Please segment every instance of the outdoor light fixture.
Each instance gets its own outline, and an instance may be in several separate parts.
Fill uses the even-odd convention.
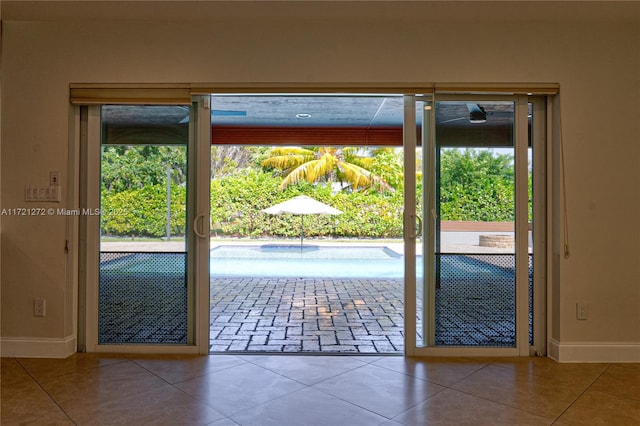
[[[486,121],[487,114],[483,107],[482,107],[477,104],[467,103],[466,105],[469,111],[469,119],[470,123],[475,123],[473,124],[481,123],[485,123]]]

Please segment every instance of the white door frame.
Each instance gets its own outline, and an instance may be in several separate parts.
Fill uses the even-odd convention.
[[[435,95],[406,95],[404,105],[405,205],[404,216],[405,242],[405,356],[528,356],[534,353],[543,355],[546,340],[545,329],[545,296],[544,287],[546,225],[544,205],[545,187],[544,177],[546,122],[543,98],[524,95]],[[423,279],[434,280],[431,272],[434,266],[436,209],[435,190],[435,125],[436,101],[442,100],[476,101],[503,100],[514,102],[514,137],[515,159],[516,272],[516,346],[507,348],[497,347],[455,347],[433,346],[433,339],[427,338],[427,346],[418,347],[416,334],[417,328],[417,286],[423,283],[416,280],[416,244],[420,235],[425,235],[422,240],[423,260]],[[537,254],[534,266],[534,306],[538,307],[534,312],[534,346],[529,346],[528,253],[528,166],[528,102],[533,102],[535,117],[533,131],[534,160],[537,164],[534,173],[535,188],[534,199],[539,200],[534,207],[536,226],[534,230],[534,247]],[[423,148],[423,211],[426,218],[416,218],[416,148],[418,144],[416,132],[406,130],[416,128],[416,103],[419,99],[431,108],[422,108],[423,123],[421,144]],[[433,334],[434,309],[422,309],[423,333]],[[433,307],[435,298],[430,289],[434,288],[432,281],[425,288],[423,305]],[[416,231],[420,226],[424,232]]]
[[[152,344],[98,344],[98,297],[99,279],[100,221],[98,216],[82,216],[80,222],[80,249],[85,250],[86,258],[79,270],[79,284],[84,291],[86,308],[79,315],[84,325],[84,333],[79,350],[89,352],[110,352],[184,354],[209,354],[209,236],[210,216],[209,199],[211,126],[210,101],[208,96],[198,96],[192,98],[191,117],[189,126],[188,159],[188,184],[190,188],[187,203],[187,231],[192,237],[187,239],[188,276],[188,336],[186,345]],[[80,195],[82,208],[94,210],[100,208],[100,177],[101,125],[100,106],[93,105],[79,108],[86,108],[86,131],[81,134],[81,160],[83,171],[81,175],[85,180],[84,189]]]
[[[190,122],[190,169],[194,198],[190,203],[193,213],[187,227],[202,237],[192,238],[189,246],[190,262],[195,282],[193,295],[189,301],[192,311],[189,329],[193,337],[188,345],[97,345],[97,306],[99,235],[98,217],[81,217],[79,249],[87,252],[85,265],[80,265],[79,281],[86,294],[86,309],[78,314],[85,324],[84,349],[89,352],[121,352],[209,354],[209,233],[210,219],[209,196],[211,127],[210,96],[193,96],[192,103],[193,118]],[[403,220],[405,232],[405,272],[405,291],[405,356],[528,356],[531,351],[528,342],[527,293],[520,290],[525,287],[527,267],[520,266],[527,258],[519,255],[517,286],[517,344],[516,348],[438,347],[416,347],[416,241],[423,230],[423,249],[425,253],[435,249],[427,242],[434,242],[435,222],[433,199],[434,194],[426,190],[435,184],[435,174],[426,173],[422,176],[426,199],[423,210],[428,217],[421,222],[416,216],[415,202],[416,156],[417,136],[414,130],[416,123],[416,99],[422,99],[435,106],[435,95],[407,94],[404,98],[405,207]],[[519,165],[516,215],[526,216],[527,202],[526,198],[527,124],[527,99],[534,102],[534,160],[536,164],[534,180],[538,183],[534,188],[534,198],[541,201],[534,204],[536,261],[534,265],[534,299],[536,308],[534,312],[534,346],[537,352],[545,353],[546,337],[545,251],[547,238],[544,176],[547,159],[544,142],[548,132],[546,125],[546,98],[521,96],[438,95],[436,99],[493,100],[507,99],[515,102],[516,161]],[[88,189],[80,194],[83,208],[99,208],[100,124],[100,106],[78,107],[87,109],[86,137],[81,137],[81,162],[87,167],[80,176],[86,179]],[[435,125],[424,125],[422,137],[423,154],[435,152]],[[435,123],[435,107],[422,112],[425,124]],[[516,232],[527,235],[526,221],[520,220]],[[424,164],[435,164],[434,155],[423,155]],[[526,239],[522,239],[517,250],[526,250]],[[427,272],[431,260],[423,266]]]

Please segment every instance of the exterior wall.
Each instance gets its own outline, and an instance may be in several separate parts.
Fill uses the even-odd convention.
[[[370,19],[341,13],[340,5],[328,3],[320,17],[310,12],[317,9],[301,1],[293,12],[269,20],[254,16],[206,16],[188,21],[102,20],[31,21],[4,16],[2,47],[2,113],[1,204],[3,208],[24,207],[24,185],[47,185],[50,170],[59,170],[64,188],[70,163],[69,83],[235,83],[301,82],[316,83],[417,82],[559,82],[562,93],[554,104],[560,107],[565,157],[570,257],[561,256],[562,245],[555,243],[554,262],[558,266],[557,281],[551,287],[551,351],[557,359],[598,361],[623,352],[618,360],[640,359],[640,229],[637,222],[640,215],[640,102],[640,12],[631,5],[609,5],[631,11],[615,18],[570,13],[585,6],[577,3],[555,16],[551,6],[531,5],[494,13],[500,5],[488,4],[476,14],[457,17],[458,4],[413,7],[376,2],[365,6],[380,11]],[[2,334],[4,344],[37,341],[51,357],[55,346],[65,345],[63,356],[72,349],[75,336],[75,274],[67,265],[64,249],[69,224],[64,217],[3,217],[1,238]],[[33,298],[47,299],[47,317],[33,317]],[[589,320],[577,321],[574,304],[579,300],[588,302]],[[561,214],[553,217],[556,242],[562,236]],[[570,345],[572,351],[563,357],[563,345]]]

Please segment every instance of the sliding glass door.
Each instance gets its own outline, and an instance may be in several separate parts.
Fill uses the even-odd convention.
[[[533,314],[534,286],[532,221],[534,216],[532,131],[533,105],[526,96],[486,97],[437,96],[435,102],[428,98],[410,96],[405,105],[405,164],[416,164],[415,174],[408,170],[409,178],[415,175],[415,204],[407,195],[406,203],[405,246],[407,251],[415,251],[415,256],[407,261],[408,292],[407,303],[414,305],[408,313],[416,332],[407,335],[407,354],[479,354],[528,355],[533,343]],[[407,131],[415,127],[417,132]]]
[[[198,123],[196,111],[201,107],[197,101],[191,106],[156,105],[106,105],[88,108],[88,122],[93,128],[84,147],[88,165],[87,186],[99,187],[99,196],[93,196],[86,202],[98,213],[84,218],[87,227],[88,247],[87,268],[95,278],[88,286],[87,344],[88,350],[149,351],[206,352],[206,325],[203,350],[198,350],[199,332],[197,322],[199,277],[207,277],[208,265],[199,261],[198,254],[208,251],[208,202],[199,202],[196,191],[204,182],[198,182]]]
[[[335,147],[356,146],[359,154],[370,154],[363,146],[386,146],[385,154],[403,156],[403,167],[388,171],[397,187],[384,193],[385,203],[404,197],[385,218],[395,225],[382,244],[397,235],[392,260],[404,265],[404,276],[394,277],[406,296],[395,305],[404,309],[404,329],[397,334],[406,355],[500,355],[523,356],[544,351],[545,193],[544,173],[546,124],[545,99],[532,96],[410,94],[387,96],[305,96],[305,109],[293,108],[278,130],[258,120],[250,132],[235,123],[264,118],[257,113],[273,113],[271,106],[249,115],[246,109],[261,106],[242,97],[225,97],[226,104],[211,109],[209,96],[195,97],[191,105],[107,105],[83,107],[85,140],[81,154],[87,166],[81,190],[87,209],[100,214],[82,216],[81,252],[86,254],[81,300],[86,300],[85,337],[80,343],[89,351],[148,351],[206,353],[229,337],[231,328],[217,327],[209,313],[230,306],[210,306],[209,267],[216,253],[209,253],[211,222],[217,234],[236,235],[244,217],[258,217],[278,231],[282,218],[262,211],[294,194],[274,193],[283,198],[265,197],[244,216],[239,205],[213,204],[215,217],[210,218],[210,200],[216,175],[211,176],[212,147],[243,145],[269,146],[302,145],[301,136],[309,137],[307,144],[328,146],[318,153],[332,153]],[[349,200],[360,192],[340,186],[305,184],[308,191],[326,188],[328,201],[338,192],[343,198],[342,214],[327,224],[330,234],[371,238],[350,222],[368,211]],[[347,103],[363,117],[362,124],[344,121],[354,115],[330,114],[329,124],[322,122],[308,129],[302,124],[336,111],[336,100]],[[377,342],[377,331],[361,328],[363,336]],[[351,351],[378,350],[374,343],[361,350],[353,339]],[[365,279],[368,285],[379,283],[381,276]],[[326,106],[309,114],[314,102]],[[262,170],[280,178],[280,170]],[[372,197],[367,196],[361,204],[366,207]],[[308,231],[303,244],[314,237]],[[211,272],[222,273],[217,263]],[[305,226],[316,225],[305,217]],[[364,251],[360,245],[349,253]]]

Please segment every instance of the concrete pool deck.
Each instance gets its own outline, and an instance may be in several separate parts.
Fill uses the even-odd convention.
[[[479,246],[480,235],[504,235],[509,233],[501,232],[474,232],[446,231],[442,232],[441,251],[445,253],[513,253],[513,248],[493,247]],[[109,241],[101,243],[101,251],[108,251],[112,252],[123,251],[155,252],[162,251],[173,252],[184,251],[184,239],[169,241]],[[305,245],[330,246],[375,247],[385,246],[400,254],[404,253],[404,243],[397,240],[392,241],[378,240],[367,241],[335,240],[305,238]],[[210,249],[220,246],[229,245],[252,245],[273,244],[294,245],[299,244],[299,239],[268,239],[210,238]],[[417,243],[416,248],[417,254],[422,254],[422,245]]]

